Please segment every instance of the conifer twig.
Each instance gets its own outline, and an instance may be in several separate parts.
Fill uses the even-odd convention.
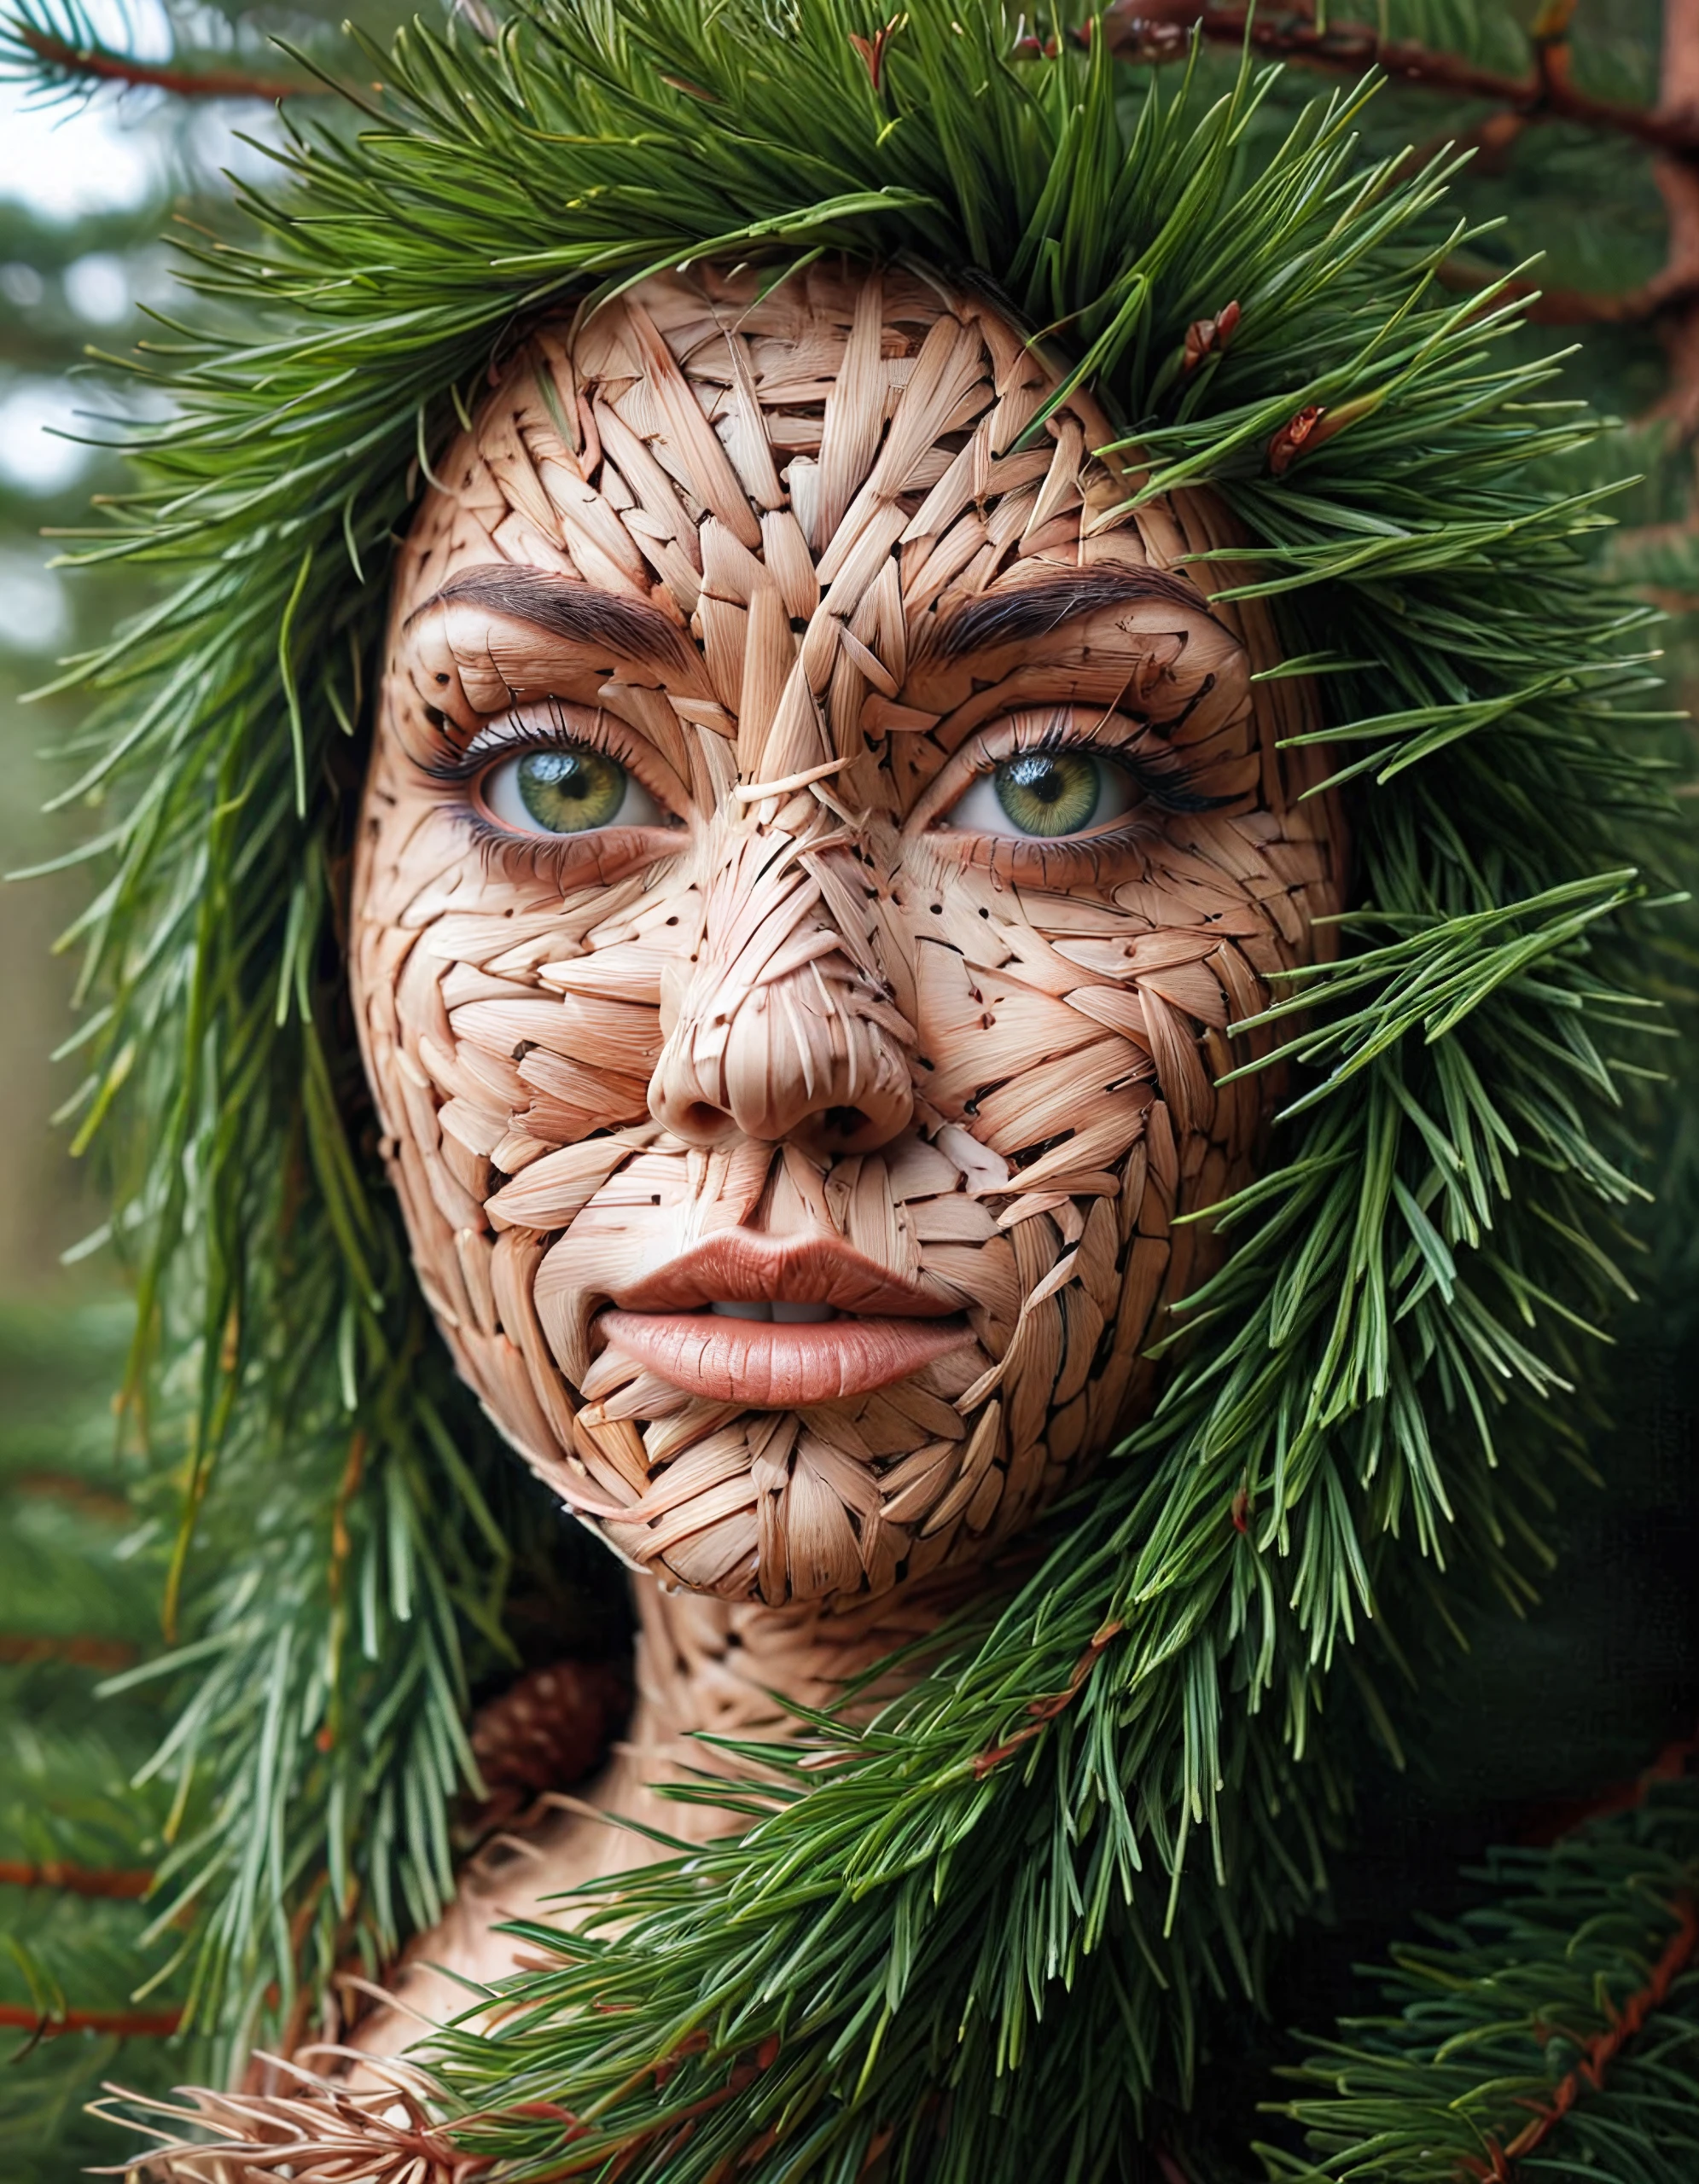
[[[1495,1850],[1475,1879],[1487,1885],[1483,1901],[1429,1941],[1395,1949],[1380,1984],[1395,2013],[1347,2020],[1345,2039],[1319,2041],[1295,2076],[1315,2089],[1278,2110],[1304,2129],[1305,2153],[1260,2147],[1271,2175],[1287,2184],[1353,2184],[1445,2175],[1454,2184],[1532,2184],[1535,2173],[1580,2175],[1624,2157],[1634,2172],[1688,2175],[1698,2146],[1687,2056],[1691,2053],[1699,1943],[1698,1781],[1664,1767],[1681,1764],[1673,1746],[1633,1803],[1547,1849]]]
[[[1655,177],[1669,220],[1666,278],[1686,278],[1691,288],[1684,309],[1665,316],[1660,328],[1669,360],[1670,383],[1660,407],[1685,437],[1699,433],[1699,154],[1690,151],[1687,156],[1668,156],[1655,162]],[[1661,111],[1699,129],[1699,6],[1695,0],[1666,0],[1660,78]]]
[[[113,84],[126,89],[154,89],[180,98],[274,101],[290,96],[323,96],[326,85],[267,77],[230,67],[189,68],[150,63],[92,42],[76,44],[55,32],[15,15],[0,20],[0,37],[31,55],[49,79],[70,78],[96,88]]]
[[[977,1781],[1042,1733],[1043,1729],[1073,1703],[1107,1648],[1126,1627],[1120,1619],[1107,1622],[1094,1635],[1075,1664],[1066,1685],[1060,1692],[1031,1701],[1026,1710],[1030,1719],[1023,1727],[979,1755],[973,1763],[973,1776]]]
[[[154,1878],[150,1870],[88,1867],[57,1861],[33,1863],[0,1860],[0,1886],[54,1891],[89,1898],[115,1899],[139,1899],[146,1896]]]
[[[1487,2162],[1465,2161],[1465,2172],[1483,2184],[1516,2184],[1520,2162],[1539,2149],[1586,2091],[1602,2091],[1609,2067],[1668,1997],[1672,1986],[1691,1961],[1699,1942],[1699,1911],[1690,1896],[1681,1896],[1672,1907],[1679,1922],[1641,1986],[1614,2011],[1609,2024],[1588,2040],[1582,2060],[1559,2077],[1548,2100],[1535,2106],[1532,2120],[1505,2145],[1493,2144]]]
[[[54,1659],[109,1673],[131,1666],[136,1658],[136,1647],[121,1641],[82,1636],[63,1637],[0,1633],[0,1666],[30,1665]]]
[[[1102,20],[1117,57],[1152,62],[1181,55],[1194,26],[1207,39],[1355,74],[1376,67],[1394,78],[1454,97],[1481,100],[1513,108],[1528,119],[1562,120],[1603,132],[1624,135],[1657,149],[1689,157],[1699,156],[1699,118],[1599,97],[1577,88],[1568,77],[1566,44],[1560,32],[1536,41],[1536,67],[1528,77],[1514,77],[1409,39],[1387,38],[1366,22],[1329,19],[1324,23],[1293,9],[1260,15],[1243,0],[1112,0]]]
[[[131,1507],[123,1496],[73,1472],[33,1469],[15,1474],[11,1482],[12,1490],[19,1495],[61,1502],[88,1515],[119,1522],[127,1520]]]
[[[89,2031],[121,2037],[170,2038],[178,2030],[181,2021],[180,2013],[173,2011],[152,2013],[103,2009],[70,2009],[56,2013],[44,2013],[23,2005],[0,2004],[0,2029],[21,2030],[38,2038],[51,2039],[70,2032]]]
[[[1535,280],[1516,277],[1507,280],[1495,270],[1452,258],[1440,263],[1437,276],[1446,287],[1464,293],[1490,289],[1493,303],[1515,301],[1527,305],[1523,315],[1532,322],[1557,325],[1641,325],[1699,305],[1699,268],[1668,266],[1646,282],[1621,292],[1601,292],[1549,287]]]

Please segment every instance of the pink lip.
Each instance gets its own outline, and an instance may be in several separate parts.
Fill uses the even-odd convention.
[[[598,1315],[597,1323],[612,1344],[678,1388],[714,1402],[739,1402],[753,1408],[800,1409],[873,1391],[906,1377],[971,1338],[965,1324],[936,1318],[849,1317],[830,1321],[790,1323],[747,1321],[689,1311],[658,1312],[613,1309]]]
[[[614,1302],[627,1312],[648,1314],[687,1310],[718,1301],[775,1302],[830,1305],[840,1311],[870,1316],[941,1317],[953,1308],[899,1279],[833,1237],[777,1238],[734,1228],[714,1234],[619,1292]]]

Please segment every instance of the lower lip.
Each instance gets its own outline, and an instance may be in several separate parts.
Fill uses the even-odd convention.
[[[799,1323],[745,1321],[697,1312],[643,1313],[613,1309],[599,1314],[596,1323],[612,1344],[678,1389],[716,1402],[736,1402],[753,1408],[800,1409],[874,1391],[905,1378],[971,1339],[960,1320],[847,1316],[827,1321]]]

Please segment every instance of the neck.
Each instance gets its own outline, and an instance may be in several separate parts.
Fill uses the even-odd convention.
[[[810,1603],[776,1607],[664,1590],[648,1576],[633,1581],[639,1625],[637,1656],[637,1703],[627,1741],[645,1761],[667,1773],[681,1768],[732,1774],[736,1763],[692,1740],[698,1732],[774,1740],[790,1733],[790,1708],[818,1709],[834,1705],[849,1682],[896,1651],[923,1642],[984,1579],[982,1571],[953,1572],[949,1583],[900,1588],[876,1600],[831,1609]],[[869,1693],[870,1704],[893,1697],[922,1672],[916,1664],[880,1679]]]
[[[464,1980],[487,1984],[514,1970],[517,1946],[503,1922],[570,1919],[561,1900],[569,1891],[664,1856],[657,1837],[681,1845],[705,1843],[740,1825],[722,1807],[658,1796],[655,1786],[700,1780],[707,1773],[750,1782],[760,1770],[700,1740],[701,1733],[764,1743],[791,1734],[794,1708],[830,1706],[847,1686],[897,1649],[925,1642],[953,1609],[988,1584],[988,1572],[969,1568],[841,1609],[724,1602],[706,1595],[663,1592],[650,1577],[633,1581],[639,1628],[636,1663],[637,1700],[627,1733],[600,1774],[578,1795],[552,1795],[529,1826],[497,1837],[463,1873],[457,1899],[442,1921],[416,1943],[390,1981],[404,2009],[377,2011],[360,2025],[356,2043],[370,2053],[396,2053],[417,2036],[416,2013],[440,2024],[465,2008]],[[869,1693],[870,1705],[893,1695],[919,1673],[917,1665],[880,1679]]]

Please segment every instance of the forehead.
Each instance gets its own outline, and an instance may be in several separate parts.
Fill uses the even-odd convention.
[[[996,310],[901,272],[831,273],[813,266],[759,296],[750,283],[713,272],[655,279],[583,319],[538,328],[507,364],[473,432],[457,448],[444,485],[472,518],[450,552],[534,562],[613,591],[648,590],[659,578],[682,613],[749,580],[743,554],[769,563],[795,608],[814,567],[833,582],[856,543],[870,555],[867,521],[888,531],[896,503],[905,500],[905,528],[925,507],[924,532],[939,536],[970,508],[991,514],[1019,494],[976,550],[1027,538],[1078,503],[1078,453],[1110,435],[1083,401],[1024,451],[1015,445],[1055,385],[1054,373]],[[1099,481],[1105,502],[1121,497],[1105,473]],[[586,506],[587,490],[607,506],[602,517]]]
[[[902,271],[848,273],[814,266],[761,294],[750,280],[702,272],[651,281],[585,318],[539,327],[505,364],[474,426],[444,457],[404,549],[395,591],[396,657],[420,690],[434,682],[451,729],[530,695],[602,702],[611,692],[659,691],[686,736],[726,740],[743,780],[786,778],[812,765],[858,762],[870,745],[915,794],[957,743],[1002,708],[1125,703],[1165,733],[1268,744],[1275,710],[1251,692],[1250,672],[1275,657],[1266,621],[1211,607],[1184,563],[1222,542],[1220,509],[1202,494],[1131,508],[1138,481],[1109,453],[1110,426],[1084,393],[1041,417],[1058,386],[1056,367],[993,305]]]

